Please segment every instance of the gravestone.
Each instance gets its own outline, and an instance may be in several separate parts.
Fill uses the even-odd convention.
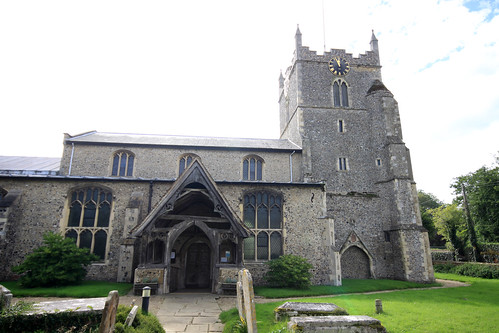
[[[237,295],[238,302],[237,302],[239,314],[241,319],[247,324],[247,333],[256,333],[257,331],[255,306],[254,295],[253,282],[251,274],[247,269],[243,269],[238,272]]]
[[[1,285],[0,286],[0,311],[4,309],[6,309],[10,307],[12,301],[13,295],[10,290]]]
[[[381,324],[379,320],[366,316],[315,316],[313,317],[294,317],[289,320],[287,328],[290,332],[311,333],[311,332],[330,333],[386,333],[386,329]]]
[[[340,307],[332,303],[317,303],[295,302],[287,302],[277,307],[274,311],[276,321],[281,319],[281,318],[301,316],[317,316],[340,315],[348,315],[347,311]]]
[[[101,323],[99,327],[99,333],[110,333],[114,332],[114,328],[116,319],[116,313],[119,302],[119,295],[118,291],[114,290],[109,292],[108,296],[106,300],[105,305],[103,310]]]
[[[125,321],[125,326],[131,326],[134,320],[138,310],[138,306],[133,306],[132,310],[130,312],[127,317]]]
[[[376,313],[378,314],[383,313],[382,300],[380,299],[376,299],[375,302]]]

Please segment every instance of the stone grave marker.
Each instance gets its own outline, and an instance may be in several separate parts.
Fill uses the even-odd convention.
[[[309,333],[313,332],[344,333],[348,332],[355,333],[386,333],[386,329],[381,324],[379,320],[368,316],[315,316],[313,317],[292,317],[288,323],[288,330],[292,332]]]
[[[125,326],[131,326],[133,322],[138,310],[138,306],[136,305],[135,305],[130,312],[127,317],[125,321]]]
[[[110,333],[114,332],[114,328],[116,319],[116,313],[119,302],[119,294],[117,290],[112,290],[114,291],[109,292],[108,296],[106,300],[105,305],[103,310],[101,323],[99,327],[99,333]]]
[[[13,296],[13,295],[10,290],[1,285],[0,286],[0,311],[4,309],[10,308]]]
[[[276,321],[282,318],[301,316],[316,316],[339,315],[348,315],[347,311],[340,307],[332,303],[317,303],[295,302],[287,302],[277,307],[274,311]]]
[[[238,272],[238,285],[237,289],[238,301],[238,310],[242,320],[247,324],[248,333],[257,333],[256,317],[254,295],[253,283],[251,273],[247,269],[243,269]]]

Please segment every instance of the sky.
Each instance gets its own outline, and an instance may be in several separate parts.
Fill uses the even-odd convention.
[[[294,36],[299,23],[303,44],[322,54],[325,49],[343,49],[356,56],[370,49],[370,40],[373,29],[379,42],[383,82],[398,101],[404,140],[411,153],[414,176],[418,188],[448,203],[453,197],[450,185],[454,178],[493,164],[499,150],[499,1],[427,0],[410,1],[382,0],[360,0],[338,1],[325,0],[181,1],[72,1],[0,1],[0,114],[1,128],[0,155],[58,157],[62,155],[63,133],[74,135],[94,130],[106,132],[258,138],[279,138],[278,77],[290,65],[294,49]]]

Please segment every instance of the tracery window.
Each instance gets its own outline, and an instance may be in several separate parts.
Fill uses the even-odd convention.
[[[264,261],[278,258],[282,253],[282,197],[278,194],[266,192],[256,192],[254,193],[249,193],[244,196],[244,204],[243,219],[244,223],[251,231],[251,236],[244,240],[244,260],[251,260]]]
[[[132,176],[133,174],[134,161],[135,157],[133,153],[126,151],[119,151],[114,154],[113,159],[112,172],[112,176]]]
[[[87,248],[93,253],[100,257],[101,260],[105,260],[106,254],[106,249],[109,237],[109,231],[112,200],[112,194],[110,191],[95,187],[76,190],[72,192],[67,225],[65,232],[65,237],[73,239],[79,248]]]
[[[345,107],[349,107],[348,88],[347,83],[341,80],[338,80],[333,83],[333,104],[336,108],[341,106]]]
[[[253,181],[258,180],[262,180],[263,170],[263,161],[260,157],[256,156],[248,156],[244,158],[243,163],[243,180],[248,180]]]
[[[185,169],[187,169],[195,158],[200,158],[196,155],[192,154],[186,154],[181,157],[179,161],[179,176],[183,173]]]

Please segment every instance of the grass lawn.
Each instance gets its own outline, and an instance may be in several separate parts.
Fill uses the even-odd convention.
[[[0,282],[0,284],[11,290],[15,298],[16,297],[64,297],[81,298],[102,297],[106,297],[111,290],[118,290],[119,295],[126,295],[132,288],[134,284],[126,283],[122,283],[99,281],[83,281],[81,284],[72,286],[65,286],[45,288],[22,288],[17,281],[8,281],[6,282]]]
[[[438,286],[442,285],[437,283],[431,284],[424,284],[405,281],[379,279],[378,280],[343,279],[343,286],[312,286],[308,289],[304,290],[283,288],[254,287],[255,295],[262,296],[266,298],[276,298],[299,297],[330,295],[334,295],[366,292],[398,289],[421,288],[425,288],[433,286]]]
[[[491,280],[467,277],[450,274],[436,273],[437,278],[458,280],[471,283],[471,287],[465,287],[423,290],[408,290],[366,295],[354,295],[348,294],[325,298],[305,298],[298,300],[302,302],[320,302],[333,303],[345,309],[352,315],[367,315],[379,319],[389,332],[499,332],[499,280]],[[281,301],[263,304],[256,304],[258,330],[262,332],[271,332],[287,324],[274,323],[273,309],[284,302]],[[237,320],[237,311],[229,310],[220,317],[226,321]],[[375,301],[382,298],[384,314],[375,314]],[[374,283],[377,280],[366,280]]]

